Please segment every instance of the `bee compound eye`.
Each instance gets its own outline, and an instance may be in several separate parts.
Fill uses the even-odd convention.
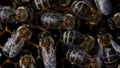
[[[51,35],[50,32],[46,31],[48,32],[45,32],[45,36],[47,36]]]
[[[38,38],[43,38],[44,36],[44,34],[40,33],[38,36]]]

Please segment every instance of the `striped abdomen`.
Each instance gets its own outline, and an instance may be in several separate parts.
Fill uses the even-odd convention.
[[[72,30],[74,31],[68,31],[64,32],[63,37],[63,42],[67,44],[74,44],[72,45],[76,44],[74,45],[80,45],[83,41],[83,36],[80,32],[76,31]]]
[[[49,28],[60,28],[60,27],[62,24],[62,19],[63,21],[62,16],[63,18],[62,14],[48,13],[44,13],[41,18],[41,23]]]
[[[71,6],[71,8],[74,14],[83,19],[88,20],[89,20],[89,23],[93,25],[94,25],[98,24],[101,20],[102,18],[102,14],[95,8],[94,7],[91,3],[90,1],[84,0],[82,1],[74,1]]]
[[[74,13],[78,16],[86,19],[87,17],[88,19],[88,17],[91,13],[91,8],[87,5],[89,4],[86,4],[90,2],[85,3],[85,1],[74,1],[71,6],[71,8],[73,12]]]
[[[66,13],[68,14],[54,13],[44,13],[41,17],[41,23],[46,26],[50,29],[70,29],[77,28],[79,25],[79,23],[76,24],[78,24],[77,27],[75,22],[76,22],[75,16],[71,15],[73,14]],[[75,28],[75,26],[76,26],[76,27]]]
[[[57,1],[53,0],[34,0],[34,7],[35,5],[34,9],[35,8],[38,10],[49,8],[53,7],[57,7],[58,3],[58,1],[56,0]]]
[[[117,58],[115,50],[111,47],[113,46],[104,46],[103,49],[103,59],[105,64],[107,68],[115,68],[117,66],[118,58]]]
[[[67,59],[71,62],[83,68],[88,68],[89,65],[91,61],[91,56],[84,51],[82,50],[71,50],[69,49],[66,54],[66,59]]]

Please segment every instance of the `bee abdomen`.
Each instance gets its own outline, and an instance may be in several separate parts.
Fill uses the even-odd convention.
[[[51,0],[34,0],[34,7],[36,10],[47,9],[47,8],[56,7],[58,4],[58,2],[54,0],[53,1]]]
[[[103,54],[104,55],[103,59],[106,66],[106,67],[111,68],[112,67],[113,68],[117,66],[118,58],[117,59],[116,53],[112,47],[113,46],[106,46],[108,47],[104,47]]]
[[[88,7],[89,6],[85,4],[90,2],[84,1],[74,1],[71,6],[71,8],[74,14],[75,13],[79,18],[79,16],[82,17],[87,17],[90,13],[91,15],[90,11],[92,10]]]
[[[68,50],[66,55],[66,59],[67,59],[71,62],[81,67],[88,67],[88,65],[89,65],[91,60],[91,56],[84,51],[82,50]]]
[[[62,22],[62,14],[58,14],[50,13],[44,13],[41,18],[41,23],[49,28],[60,28],[60,27],[62,23],[61,20]]]
[[[72,45],[76,44],[74,45],[80,45],[83,41],[83,36],[80,32],[76,31],[66,31],[65,33],[64,31],[63,38],[63,42],[67,44],[74,44]]]

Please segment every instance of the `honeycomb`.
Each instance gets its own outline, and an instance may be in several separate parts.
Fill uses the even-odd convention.
[[[61,51],[62,45],[61,47],[62,43],[61,38],[60,38],[62,33],[67,30],[63,30],[49,29],[45,28],[47,27],[37,25],[39,22],[37,17],[40,17],[37,15],[44,13],[42,12],[36,12],[35,11],[34,16],[35,17],[33,23],[35,24],[36,28],[33,33],[31,39],[27,41],[22,49],[17,55],[17,56],[13,58],[9,58],[4,55],[2,49],[3,45],[4,45],[8,38],[10,38],[14,31],[15,30],[24,23],[20,24],[22,23],[1,23],[3,29],[0,32],[0,67],[3,68],[18,68],[19,66],[20,55],[22,54],[24,50],[28,49],[32,54],[32,56],[33,56],[35,60],[35,64],[36,68],[44,68],[43,59],[42,61],[41,53],[39,45],[39,41],[38,34],[42,32],[47,30],[51,32],[53,35],[51,36],[53,36],[55,40],[57,53],[56,51],[57,58],[56,56],[57,60],[57,67],[55,68],[80,68],[76,65],[74,65],[65,58],[63,54],[65,54]],[[86,26],[83,22],[83,26],[82,24],[81,28],[77,29],[78,30],[83,31],[83,34],[84,32],[87,33],[91,32],[91,26]],[[12,2],[9,0],[4,0],[6,1],[0,0],[0,5],[12,5]],[[69,12],[70,10],[70,6],[66,7],[61,7],[59,11],[58,9],[58,12]],[[119,4],[115,5],[117,4],[112,4],[114,5],[114,9],[112,10],[117,11],[117,10],[119,11],[118,9],[120,6]],[[52,12],[54,11],[46,10],[44,11],[47,12]],[[93,32],[94,35],[95,30],[92,30]],[[54,37],[54,34],[57,36],[58,37]],[[83,21],[84,23],[84,20]],[[83,29],[85,30],[82,30]]]
[[[42,59],[40,53],[39,42],[38,35],[39,33],[44,31],[48,29],[42,26],[35,26],[37,27],[33,33],[31,39],[28,41],[26,43],[22,49],[17,55],[17,56],[13,58],[8,58],[10,57],[5,56],[2,50],[2,48],[7,40],[9,39],[7,38],[10,38],[13,33],[18,27],[22,25],[21,23],[11,23],[3,22],[5,23],[1,23],[2,26],[2,30],[0,32],[0,68],[19,68],[19,62],[21,53],[22,55],[23,50],[27,50],[26,49],[30,51],[31,52],[33,57],[34,57],[35,61],[35,67],[38,68],[44,68],[43,60]],[[67,64],[65,63],[64,62],[65,59],[63,58],[57,58],[57,68],[61,68],[66,66],[67,65],[71,65],[69,64],[71,63],[66,60],[65,62],[67,62]],[[11,6],[12,4],[13,6],[12,1],[8,0],[2,1],[4,0],[0,0],[0,5],[7,6]],[[33,16],[37,17],[41,12],[37,12],[33,14],[35,15]],[[34,23],[38,23],[38,20],[34,20]],[[63,8],[63,12],[64,11],[68,10],[68,8],[64,10]],[[56,33],[52,31],[54,30],[49,30],[50,31],[54,33]],[[57,41],[55,41],[59,43],[55,43],[58,44],[60,43]],[[56,30],[55,31],[59,32],[60,31]]]

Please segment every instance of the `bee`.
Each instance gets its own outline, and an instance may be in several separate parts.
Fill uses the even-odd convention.
[[[36,10],[41,10],[48,9],[53,7],[57,7],[58,3],[59,4],[57,0],[51,0],[53,1],[49,0],[33,0],[33,8]]]
[[[19,26],[17,30],[11,35],[11,38],[8,38],[7,42],[5,43],[2,49],[4,54],[8,57],[10,58],[14,58],[20,51],[23,47],[26,41],[30,39],[32,35],[32,31],[24,25],[20,26]]]
[[[79,49],[81,48],[82,49],[89,53],[92,53],[93,55],[93,52],[96,53],[97,52],[97,48],[95,39],[91,36],[86,34],[83,34],[77,31],[73,30],[69,31],[65,31],[63,34],[63,43],[68,44],[70,48]],[[94,50],[94,51],[93,51],[93,50]]]
[[[75,24],[76,20],[75,17],[71,14],[68,13],[68,14],[52,13],[44,13],[41,17],[41,23],[51,29],[71,29],[75,28],[76,22]]]
[[[33,10],[30,8],[26,8],[28,7],[20,6],[22,7],[18,7],[15,12],[16,14],[15,19],[17,22],[21,22],[30,21],[31,22],[33,18]]]
[[[63,40],[62,38],[63,43],[76,45],[80,45],[84,40],[84,38],[83,34],[77,31],[73,30],[68,30],[70,31],[65,31],[63,34]]]
[[[16,8],[18,9],[13,9],[12,7],[8,6],[0,6],[0,21],[3,22],[7,22],[11,23],[16,22],[14,21],[21,22],[28,21],[32,19],[32,16],[33,12],[31,8],[23,7],[23,6]]]
[[[119,17],[120,19],[120,13],[115,13],[113,17],[108,19],[108,23],[110,28],[114,30],[117,28],[120,28],[120,22]]]
[[[101,12],[102,14],[107,15],[111,13],[112,9],[111,0],[94,0],[95,3],[97,7]]]
[[[74,14],[79,17],[83,19],[88,20],[90,24],[95,25],[96,25],[100,22],[102,18],[102,14],[96,9],[94,7],[91,3],[91,2],[87,0],[84,0],[80,1],[73,1],[72,6],[71,4],[71,9]]]
[[[76,50],[68,49],[67,53],[66,54],[66,59],[70,61],[70,62],[79,66],[82,68],[101,68],[101,62],[99,58],[97,57],[91,57],[88,53],[83,50],[79,49],[81,50]]]
[[[41,49],[42,53],[42,56],[45,68],[56,68],[56,61],[57,63],[56,59],[56,55],[54,46],[55,44],[53,39],[50,34],[50,32],[42,32],[44,33],[40,33],[39,36],[39,45]]]
[[[79,47],[87,52],[92,55],[96,54],[98,50],[98,45],[97,47],[95,39],[91,36],[86,34],[85,36],[84,34],[84,40],[79,46]]]
[[[0,6],[0,22],[14,22],[15,21],[14,17],[15,19],[15,10],[10,6]]]
[[[20,55],[19,66],[21,68],[35,68],[34,63],[35,65],[35,60],[33,56],[31,55],[33,54],[26,54],[28,53],[25,54],[21,56]],[[24,49],[23,53],[25,51]]]
[[[112,43],[112,37],[110,33],[106,32],[107,33],[103,33],[100,35],[98,35],[98,39],[99,49],[99,54],[102,58],[104,62],[106,67],[109,68],[113,68],[117,67],[118,63],[118,57],[115,47],[117,45],[113,44]],[[101,52],[101,56],[100,54]]]

